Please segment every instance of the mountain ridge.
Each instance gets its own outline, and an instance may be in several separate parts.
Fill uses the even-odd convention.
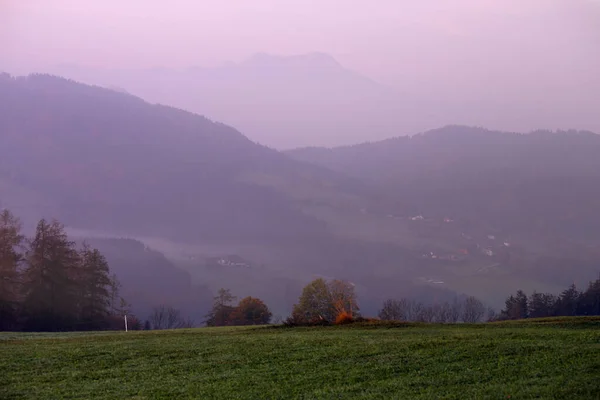
[[[354,183],[318,167],[293,161],[284,155],[253,142],[233,128],[176,108],[150,104],[134,96],[47,75],[31,75],[25,79],[2,75],[0,101],[3,108],[0,120],[3,129],[1,178],[29,190],[40,191],[53,205],[47,212],[76,227],[79,221],[90,220],[107,223],[100,215],[83,218],[75,205],[86,205],[87,213],[98,214],[118,212],[123,221],[152,215],[151,208],[143,209],[150,202],[159,210],[162,203],[176,206],[164,210],[163,222],[167,226],[168,216],[182,215],[182,209],[195,209],[215,226],[213,234],[222,228],[230,233],[249,228],[260,232],[270,212],[278,212],[305,225],[305,229],[326,232],[320,223],[293,207],[285,192],[252,180],[256,174],[286,181],[328,187],[346,187],[352,196]],[[192,198],[204,199],[217,210],[220,218],[189,203]],[[234,228],[224,228],[221,220],[234,220],[243,216],[248,224]],[[17,166],[26,159],[28,163],[28,170]],[[254,212],[240,211],[254,203]],[[293,232],[289,231],[273,234],[280,238]],[[189,225],[189,221],[177,217],[180,224]],[[211,229],[204,228],[205,235],[211,235]],[[161,190],[155,191],[159,182]]]

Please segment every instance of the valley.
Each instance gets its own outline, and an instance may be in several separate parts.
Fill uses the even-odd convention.
[[[237,296],[258,295],[272,305],[277,315],[286,316],[305,283],[323,275],[355,282],[365,315],[374,315],[386,298],[414,297],[426,302],[438,302],[458,296],[476,295],[493,308],[500,308],[507,293],[516,289],[556,292],[572,283],[585,285],[598,274],[600,221],[596,212],[600,199],[600,137],[590,132],[540,132],[517,134],[460,126],[449,126],[418,135],[336,148],[304,148],[281,153],[253,142],[231,127],[176,108],[148,103],[132,95],[45,75],[18,77],[3,75],[0,80],[0,144],[0,205],[18,213],[27,228],[39,217],[58,218],[78,241],[89,240],[107,253],[140,316],[157,303],[173,303],[201,322],[212,295],[221,287],[230,288]],[[164,272],[142,271],[148,250]],[[213,262],[230,257],[249,261],[244,269],[229,262]],[[161,285],[160,276],[180,277],[175,286]],[[147,281],[135,282],[142,272],[148,275]]]

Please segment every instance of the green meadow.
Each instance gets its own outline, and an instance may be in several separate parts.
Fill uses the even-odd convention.
[[[600,399],[600,317],[575,317],[472,325],[442,325],[387,323],[372,323],[341,326],[304,328],[264,327],[217,328],[162,331],[36,334],[32,333],[0,333],[0,399],[56,399],[60,398],[139,399],[213,399],[346,399],[353,398],[376,399]]]

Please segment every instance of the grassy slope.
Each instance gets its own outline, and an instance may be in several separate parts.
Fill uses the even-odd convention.
[[[226,328],[134,333],[14,334],[0,334],[0,398],[199,398],[498,398],[600,398],[600,318],[471,326],[407,325],[282,329],[272,328]]]

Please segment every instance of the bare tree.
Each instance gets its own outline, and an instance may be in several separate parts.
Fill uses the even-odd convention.
[[[170,306],[160,305],[161,306],[154,307],[152,312],[148,319],[153,329],[159,330],[166,329],[171,329],[188,328],[193,326],[193,321],[190,319],[184,319],[181,315],[181,311]]]
[[[437,322],[444,323],[451,322],[451,318],[452,310],[450,303],[446,302],[442,303],[439,307],[437,318]]]
[[[450,310],[448,322],[451,323],[455,323],[459,321],[461,317],[462,313],[462,304],[457,300],[459,299],[455,298],[450,306]]]
[[[410,320],[416,321],[419,322],[426,322],[426,313],[424,304],[420,302],[413,302],[412,305],[411,312],[411,316]]]
[[[420,320],[428,323],[435,322],[437,317],[436,313],[436,309],[434,305],[427,305],[422,308],[421,316]]]
[[[496,320],[497,316],[496,312],[492,307],[488,307],[487,310],[487,317],[486,317],[488,322]]]
[[[408,321],[412,320],[413,316],[413,301],[403,298],[399,300],[389,299],[385,301],[382,308],[379,313],[379,318],[383,320],[404,321]]]
[[[464,305],[463,316],[463,321],[466,323],[473,323],[480,322],[485,313],[485,306],[480,300],[473,296],[469,296],[465,301]]]

